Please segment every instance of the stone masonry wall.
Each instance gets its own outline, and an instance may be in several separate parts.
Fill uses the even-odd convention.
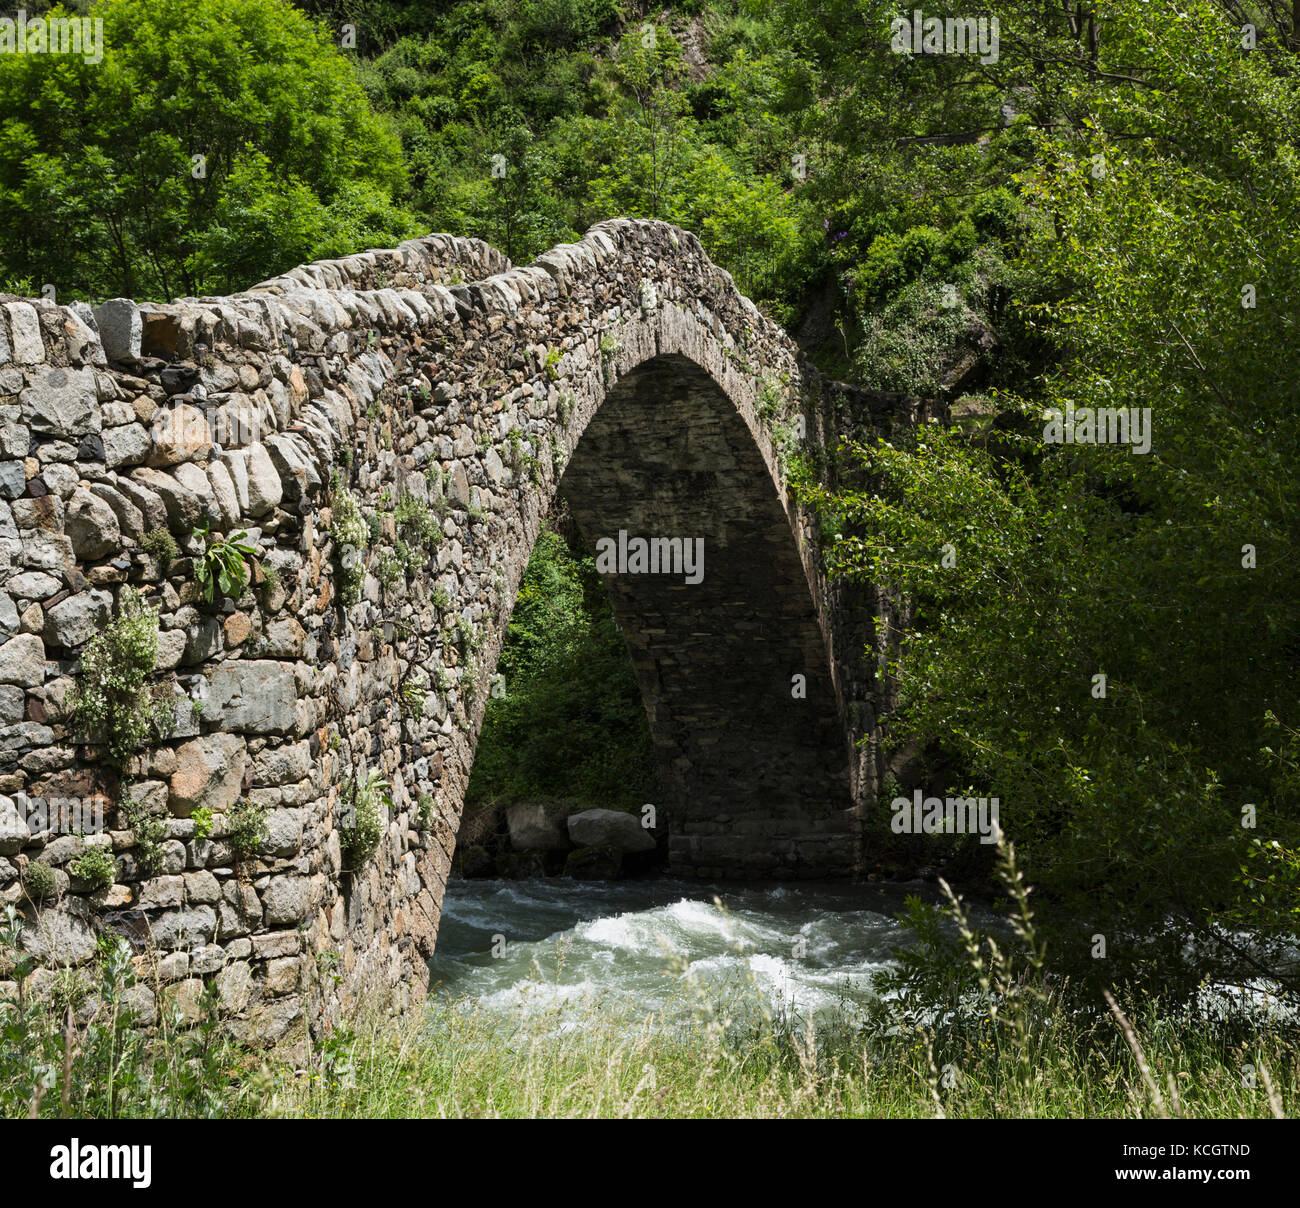
[[[814,521],[792,502],[777,449],[802,414],[810,448],[832,444],[849,421],[888,429],[917,418],[904,399],[851,391],[820,379],[688,234],[662,223],[614,220],[518,269],[482,242],[439,236],[298,269],[232,297],[65,307],[20,298],[0,301],[0,897],[23,909],[23,943],[51,966],[89,961],[100,931],[123,934],[182,1011],[194,1012],[207,982],[244,1034],[277,1041],[377,993],[400,1009],[421,999],[476,739],[508,617],[543,515],[563,489],[590,539],[630,526],[707,537],[706,590],[612,581],[664,769],[674,866],[701,875],[819,876],[855,868],[860,815],[877,788],[869,738],[879,708],[870,660],[877,600],[852,588],[828,588],[818,570]],[[170,730],[117,769],[65,716],[80,657],[134,588],[160,612],[154,691],[167,702]],[[247,591],[206,604],[194,576],[203,523],[224,536],[242,529],[258,552]],[[392,785],[378,852],[356,869],[343,868],[350,790],[374,768]],[[103,833],[31,832],[30,802],[91,802],[104,810]],[[69,871],[86,848],[111,848],[117,881],[93,892]],[[240,802],[265,811],[267,836],[253,855],[237,851],[231,817]],[[160,867],[146,873],[127,813],[163,823]],[[54,869],[55,895],[36,910],[21,887],[36,858]],[[150,534],[169,531],[179,555],[165,566]],[[791,673],[808,675],[809,699],[790,704]],[[635,482],[637,505],[619,512],[619,486]],[[146,1018],[160,1006],[143,986],[137,992]]]

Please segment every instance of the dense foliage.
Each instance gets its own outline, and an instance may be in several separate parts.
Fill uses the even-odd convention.
[[[1061,50],[1061,96],[1047,113],[1001,131],[1027,158],[1013,179],[1035,218],[1016,265],[1040,284],[1018,301],[1021,324],[1049,350],[1032,382],[1003,376],[998,420],[978,440],[935,429],[905,448],[849,446],[845,462],[862,466],[862,489],[818,501],[849,522],[830,558],[837,572],[897,584],[916,602],[897,672],[905,698],[893,730],[946,750],[966,777],[1002,799],[1002,822],[1020,843],[1028,876],[1060,908],[1053,956],[1087,982],[1131,977],[1185,989],[1203,977],[1282,971],[1300,907],[1295,756],[1300,699],[1293,673],[1299,600],[1285,555],[1300,533],[1293,392],[1278,367],[1296,364],[1297,206],[1297,77],[1293,57],[1241,52],[1239,29],[1212,5],[1114,4],[1097,52],[1082,62]],[[1125,445],[1046,443],[1044,408],[1150,408],[1152,444],[1145,454]],[[1017,57],[1031,52],[1012,47],[1005,80],[1017,79]],[[1230,930],[1238,922],[1252,928],[1253,943]]]
[[[484,802],[567,797],[607,807],[636,807],[653,796],[654,777],[647,723],[623,639],[591,557],[576,553],[559,532],[545,527],[537,541],[511,617],[506,644],[498,666],[500,677],[489,700],[467,799],[471,810]]]
[[[391,194],[404,180],[400,146],[389,124],[370,109],[347,60],[308,19],[280,0],[96,0],[86,11],[103,22],[103,62],[68,54],[1,54],[0,64],[0,283],[37,293],[50,284],[59,298],[125,296],[160,298],[241,288],[313,257],[344,254],[421,233],[418,220],[394,206]]]

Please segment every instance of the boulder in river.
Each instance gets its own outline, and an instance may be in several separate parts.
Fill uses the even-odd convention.
[[[569,806],[562,802],[544,802],[540,803],[522,803],[511,806],[506,812],[511,848],[517,852],[534,852],[567,851],[572,845],[565,833],[563,822]]]
[[[574,845],[581,847],[610,847],[622,853],[633,853],[653,850],[656,846],[655,839],[641,824],[638,816],[620,811],[597,808],[570,815],[567,821],[568,834]]]
[[[466,878],[480,878],[491,877],[496,874],[496,863],[489,851],[483,845],[475,844],[458,850],[456,859],[457,871]]]

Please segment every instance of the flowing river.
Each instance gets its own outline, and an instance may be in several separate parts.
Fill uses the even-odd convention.
[[[663,878],[609,882],[541,878],[522,880],[452,880],[447,887],[436,954],[430,962],[431,994],[510,1021],[549,1014],[561,1030],[578,1025],[593,1012],[637,1023],[653,1012],[664,1023],[701,1015],[701,1008],[762,1009],[803,1020],[811,1014],[828,1014],[853,1023],[874,995],[873,978],[892,964],[891,949],[907,944],[911,935],[895,918],[910,893],[935,901],[935,887],[921,882],[896,884],[815,882],[760,886],[713,885]],[[1241,1010],[1266,1016],[1293,1015],[1278,1002],[1269,983],[1203,986],[1198,995],[1202,1012]],[[968,902],[968,915],[976,927],[1001,926],[988,912]]]
[[[436,954],[430,963],[433,993],[470,1002],[502,1017],[591,1006],[642,1017],[651,1012],[670,1018],[693,1009],[702,990],[713,1000],[737,990],[777,1011],[806,1014],[831,1010],[853,1017],[872,996],[873,976],[890,964],[890,948],[905,940],[906,931],[894,918],[909,893],[931,894],[930,886],[823,883],[736,887],[663,879],[595,883],[543,878],[527,880],[456,880],[448,884]]]

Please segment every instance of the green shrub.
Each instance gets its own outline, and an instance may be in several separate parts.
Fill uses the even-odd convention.
[[[349,804],[351,817],[345,820],[341,830],[341,851],[345,870],[355,871],[373,856],[382,839],[385,825],[385,810],[390,807],[389,784],[378,768],[371,768],[363,779],[351,781],[346,794]]]
[[[525,0],[511,9],[513,27],[511,31],[526,46],[533,46],[554,54],[556,48],[577,46],[589,43],[624,18],[624,10],[620,0]]]
[[[48,863],[33,860],[29,862],[26,871],[22,877],[22,884],[25,895],[34,904],[38,904],[54,896],[57,882],[54,871]]]
[[[69,699],[69,719],[87,742],[103,743],[107,759],[119,768],[148,736],[163,737],[170,731],[174,718],[170,697],[152,692],[145,681],[156,666],[158,634],[158,610],[147,605],[141,595],[132,588],[124,588],[120,598],[118,616],[90,640],[79,661],[74,688]]]
[[[242,798],[229,813],[229,832],[227,838],[236,856],[242,858],[255,854],[269,835],[266,807]]]
[[[924,270],[943,248],[943,233],[934,227],[926,226],[917,226],[909,229],[899,240],[896,246],[896,258],[908,280],[913,278]]]
[[[968,258],[974,252],[977,242],[976,230],[970,218],[963,218],[948,229],[944,234],[940,244],[938,255],[934,258],[936,268],[942,271],[951,271]]]
[[[862,338],[855,352],[855,375],[858,380],[871,383],[873,388],[929,397],[942,393],[946,376],[965,353],[973,350],[978,329],[964,300],[958,294],[959,306],[945,306],[942,288],[932,281],[917,281],[900,289],[878,312],[863,317]]]
[[[913,226],[904,235],[882,234],[874,239],[855,274],[855,283],[858,291],[866,301],[885,299],[926,273],[950,273],[972,255],[977,245],[976,227],[969,218],[963,218],[944,232],[929,226]]]
[[[215,819],[212,809],[208,807],[198,807],[192,812],[191,819],[195,825],[195,837],[201,840],[205,840],[211,836]]]
[[[104,847],[94,847],[89,849],[70,863],[68,871],[75,880],[87,883],[91,891],[113,884],[117,874],[117,866],[110,850]]]
[[[980,195],[971,206],[970,216],[975,228],[983,237],[1003,238],[1013,231],[1019,219],[1022,207],[1018,200],[1006,188],[998,187]]]

